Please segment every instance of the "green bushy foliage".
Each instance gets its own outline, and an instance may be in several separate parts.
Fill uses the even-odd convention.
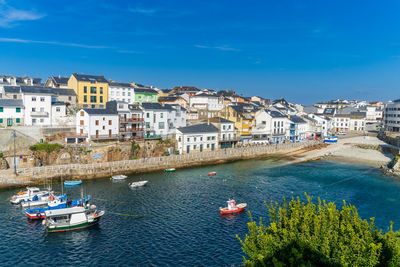
[[[337,209],[334,203],[327,203],[318,199],[318,205],[314,204],[308,195],[306,203],[300,201],[299,197],[287,203],[285,199],[282,204],[274,203],[266,204],[269,214],[269,224],[265,224],[261,218],[258,224],[252,219],[248,224],[249,232],[243,242],[238,236],[241,242],[246,266],[400,266],[400,253],[399,234],[392,231],[392,222],[386,234],[374,225],[374,217],[368,221],[360,218],[356,208],[343,201],[343,206],[341,210]]]
[[[60,151],[60,149],[64,148],[64,146],[60,144],[54,143],[56,144],[51,144],[46,142],[44,143],[36,144],[29,147],[30,150],[35,151],[44,151],[48,153],[52,153],[54,151]]]

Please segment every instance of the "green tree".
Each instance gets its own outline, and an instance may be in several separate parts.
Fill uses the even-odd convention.
[[[384,233],[374,225],[374,217],[368,221],[361,219],[355,207],[344,202],[341,210],[337,209],[334,203],[322,201],[318,198],[318,205],[314,204],[311,198],[306,194],[307,202],[300,201],[299,196],[288,203],[283,198],[283,203],[265,203],[269,213],[269,224],[265,224],[261,217],[258,225],[253,219],[250,213],[251,220],[248,224],[249,232],[243,242],[238,236],[245,254],[244,261],[246,266],[400,266],[400,248],[398,234],[393,232],[391,222],[388,231]]]

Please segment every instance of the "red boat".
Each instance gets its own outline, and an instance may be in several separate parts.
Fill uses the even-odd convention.
[[[216,174],[216,172],[210,172],[209,171],[208,176],[215,176]]]
[[[247,204],[245,203],[241,203],[237,205],[235,200],[230,200],[226,202],[228,203],[228,207],[223,208],[221,206],[219,209],[221,214],[228,214],[237,213],[242,211],[246,208]]]

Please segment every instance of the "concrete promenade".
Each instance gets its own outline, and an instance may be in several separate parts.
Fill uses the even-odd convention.
[[[141,159],[88,164],[74,164],[47,166],[28,168],[19,168],[17,176],[13,175],[11,170],[0,171],[0,185],[4,187],[35,183],[47,179],[70,179],[74,178],[85,179],[108,177],[118,174],[128,174],[139,173],[163,170],[169,168],[187,168],[195,166],[208,165],[260,157],[278,153],[287,153],[309,146],[322,143],[320,141],[306,141],[299,143],[292,143],[268,145],[249,147],[231,148],[226,150],[222,149],[217,151],[178,155],[174,155]]]

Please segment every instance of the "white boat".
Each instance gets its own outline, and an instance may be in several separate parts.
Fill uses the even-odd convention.
[[[68,208],[51,210],[45,210],[45,219],[42,223],[46,226],[46,232],[58,232],[76,230],[85,228],[97,224],[105,212],[97,210],[95,205],[89,205],[85,207],[80,206]]]
[[[46,190],[42,191],[39,188],[35,187],[26,187],[28,188],[24,191],[21,191],[19,192],[11,198],[10,202],[14,204],[18,204],[24,201],[32,200],[35,196],[39,198],[40,198],[45,195],[49,196],[50,192]]]
[[[143,186],[147,184],[149,182],[147,181],[140,181],[138,182],[133,182],[128,185],[131,187],[131,188]]]
[[[125,175],[116,175],[111,177],[113,178],[111,179],[116,180],[123,180],[127,178],[127,176]]]
[[[51,194],[45,194],[41,196],[40,197],[36,195],[34,196],[30,199],[21,202],[21,206],[24,208],[28,208],[32,207],[41,206],[47,205],[50,199],[55,197]]]

